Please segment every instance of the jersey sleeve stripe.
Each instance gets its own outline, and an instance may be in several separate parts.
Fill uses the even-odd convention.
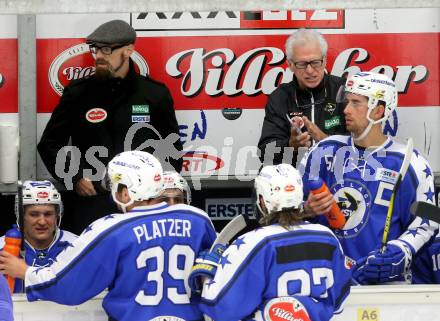
[[[278,264],[282,264],[294,262],[313,260],[326,260],[331,261],[333,257],[333,254],[336,248],[334,245],[318,242],[307,242],[309,243],[304,243],[285,246],[279,247],[276,248],[276,260]]]

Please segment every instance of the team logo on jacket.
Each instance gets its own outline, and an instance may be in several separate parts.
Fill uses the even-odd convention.
[[[300,301],[292,297],[279,297],[271,300],[267,303],[264,309],[264,316],[265,320],[270,321],[284,321],[288,320],[297,321],[311,321],[306,309]]]
[[[107,111],[101,108],[93,108],[88,111],[85,116],[87,120],[88,121],[92,123],[98,123],[104,121],[107,117]]]
[[[341,230],[335,230],[335,234],[339,237],[343,238],[347,238],[355,236],[364,228],[368,221],[372,201],[372,197],[370,192],[365,185],[358,181],[350,179],[346,179],[345,181],[334,185],[330,189],[334,196],[338,205],[346,218],[346,223]]]
[[[331,114],[333,114],[336,108],[336,104],[332,103],[327,103],[325,107],[324,108],[325,111]]]

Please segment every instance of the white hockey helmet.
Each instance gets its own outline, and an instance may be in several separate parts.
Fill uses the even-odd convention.
[[[183,193],[185,197],[185,203],[190,205],[191,201],[191,191],[189,186],[187,182],[178,172],[174,171],[164,171],[163,175],[164,177],[164,185],[163,189],[164,191],[168,189],[178,189],[183,192]]]
[[[24,207],[28,205],[44,205],[51,204],[55,205],[56,211],[59,216],[58,225],[59,227],[63,213],[63,206],[60,194],[55,187],[51,182],[46,180],[42,181],[33,181],[29,180],[24,182],[22,187],[23,195],[22,203]],[[15,197],[15,213],[18,227],[20,222],[19,213],[19,205],[18,194]]]
[[[394,81],[385,75],[371,72],[360,72],[348,78],[345,85],[345,93],[351,93],[364,96],[368,99],[368,109],[367,117],[369,124],[365,131],[358,137],[356,139],[362,139],[367,135],[373,124],[384,122],[390,117],[397,106],[398,98],[398,94]],[[383,117],[377,120],[373,120],[370,116],[371,111],[377,106],[380,101],[384,102],[385,105],[385,109]]]
[[[113,199],[115,203],[119,204],[125,213],[126,208],[136,201],[143,201],[155,198],[159,195],[163,188],[163,171],[160,162],[152,155],[146,152],[140,151],[127,151],[117,155],[109,162],[107,172],[109,182]],[[129,202],[124,204],[117,200],[116,195],[120,183],[127,187],[130,198]]]
[[[301,177],[297,169],[295,169],[291,164],[281,164],[277,165],[271,165],[263,167],[256,179],[254,184],[257,198],[256,202],[259,209],[264,215],[267,215],[281,210],[287,208],[293,208],[298,209],[303,201],[303,186]],[[265,213],[261,207],[259,201],[261,195],[268,213]]]

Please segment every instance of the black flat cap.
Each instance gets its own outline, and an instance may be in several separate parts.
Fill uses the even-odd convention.
[[[111,20],[101,25],[86,38],[86,44],[133,44],[136,39],[136,31],[126,22],[122,20]]]

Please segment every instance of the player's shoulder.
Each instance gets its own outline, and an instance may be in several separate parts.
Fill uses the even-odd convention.
[[[328,227],[318,224],[305,223],[292,226],[288,229],[278,224],[270,225],[258,228],[243,235],[242,240],[246,239],[246,242],[254,246],[254,247],[262,243],[268,243],[274,240],[280,240],[284,238],[300,237],[304,237],[310,239],[316,236],[316,238],[321,237],[329,238],[333,241],[338,242],[336,237],[332,231]]]
[[[60,230],[60,241],[62,241],[73,242],[78,236],[75,234],[69,231],[65,230]]]
[[[417,149],[414,147],[411,155],[410,166],[416,173],[429,171],[431,174],[431,168],[426,157]],[[407,150],[407,144],[402,143],[394,140],[392,140],[392,143],[387,147],[386,152],[390,154],[386,156],[396,155],[403,160]]]
[[[203,229],[206,229],[207,227],[213,231],[215,231],[214,226],[208,214],[203,210],[193,206],[185,204],[176,204],[168,207],[167,212],[174,215],[178,215],[178,217],[183,219],[187,219],[196,224],[200,226],[204,226]]]
[[[350,136],[346,135],[332,135],[323,139],[313,146],[307,153],[307,155],[316,154],[314,153],[323,152],[328,152],[328,150],[332,150],[334,151],[340,148],[341,148],[345,147],[350,145],[349,144]]]
[[[176,205],[169,206],[167,210],[168,211],[175,212],[179,212],[179,213],[192,215],[199,216],[205,219],[209,219],[209,217],[207,213],[201,209],[198,208],[191,205],[183,204],[174,204]]]

